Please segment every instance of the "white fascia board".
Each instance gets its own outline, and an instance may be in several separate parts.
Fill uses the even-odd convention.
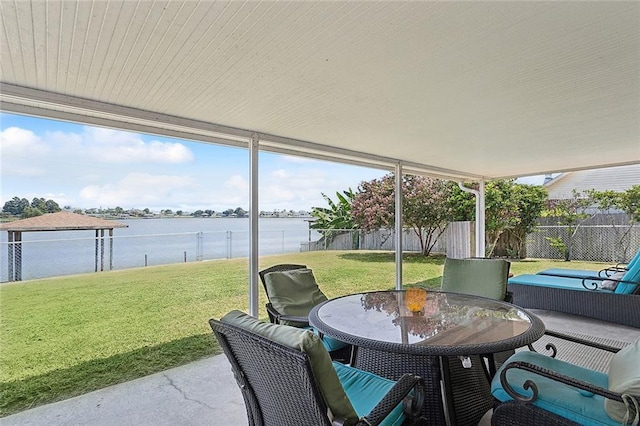
[[[271,152],[337,162],[392,171],[400,160],[342,148],[330,146],[237,128],[162,114],[143,110],[18,86],[0,82],[0,110],[13,113],[35,116],[170,137],[244,148],[248,148],[253,134],[259,134],[260,150]],[[403,161],[404,173],[422,175],[454,180],[476,181],[486,179],[482,176],[422,164]]]

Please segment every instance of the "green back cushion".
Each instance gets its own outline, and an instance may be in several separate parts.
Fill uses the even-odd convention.
[[[640,396],[640,338],[634,343],[624,348],[614,355],[609,364],[608,385],[609,390],[617,393],[633,395],[637,397]],[[632,421],[636,413],[632,404],[629,405],[629,412],[627,412],[627,408],[624,403],[606,399],[604,407],[607,413],[611,418],[619,422],[625,421],[625,416],[629,415],[626,421]]]
[[[475,295],[490,298],[496,300],[504,300],[506,292],[507,280],[509,265],[507,261],[500,259],[456,259],[448,258],[445,260],[442,284],[442,291],[454,292]]]
[[[283,345],[306,353],[309,358],[313,373],[326,404],[334,415],[346,419],[345,425],[357,422],[358,417],[350,401],[347,396],[332,364],[331,359],[320,338],[310,331],[293,327],[262,322],[242,312],[235,310],[230,312],[220,319],[221,322],[237,326]]]
[[[310,269],[305,268],[286,271],[278,271],[265,274],[264,278],[269,300],[278,312],[285,315],[304,316],[306,317],[311,309],[318,304],[327,300],[327,298],[318,287],[314,275]],[[302,324],[282,321],[283,324],[298,326],[304,325]]]

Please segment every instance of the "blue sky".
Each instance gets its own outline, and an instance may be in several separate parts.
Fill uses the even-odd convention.
[[[211,209],[217,211],[239,207],[248,208],[248,150],[174,139],[25,116],[0,113],[1,205],[15,196],[31,200],[35,197],[55,200],[61,206],[80,208],[100,207],[149,208],[153,211],[164,209],[191,211],[199,209]],[[309,210],[316,206],[327,206],[320,193],[325,193],[335,200],[335,192],[344,190],[350,187],[356,190],[360,182],[384,176],[386,171],[262,152],[259,158],[259,209],[267,211],[284,209]],[[522,181],[526,183],[541,183],[541,177],[533,177]]]
[[[11,114],[0,114],[1,198],[2,205],[15,196],[32,200],[35,196],[55,200],[61,207],[68,205],[75,208],[108,207],[166,209],[192,211],[199,209],[211,209],[217,211],[239,207],[248,208],[248,150],[161,137]],[[384,176],[386,171],[261,152],[259,159],[260,210],[309,210],[315,206],[327,206],[320,193],[325,193],[335,199],[335,192],[352,187],[355,191],[361,181]]]

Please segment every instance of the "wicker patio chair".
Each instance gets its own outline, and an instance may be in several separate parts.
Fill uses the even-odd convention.
[[[407,374],[396,382],[336,362],[332,362],[318,337],[309,331],[282,325],[264,323],[238,311],[232,311],[219,321],[212,319],[209,322],[215,336],[231,364],[234,375],[243,395],[250,426],[259,425],[371,425],[422,424],[423,419],[418,417],[424,398],[423,380],[419,377]]]
[[[442,357],[444,379],[452,383],[448,388],[449,393],[448,398],[453,401],[456,408],[456,424],[475,424],[481,418],[484,413],[492,408],[493,404],[490,388],[491,377],[502,363],[515,352],[508,351],[486,356],[474,355],[467,357],[471,364],[464,365],[458,357]],[[503,259],[475,258],[457,259],[445,258],[441,287],[442,291],[468,294],[490,298],[496,300],[511,301],[506,289],[510,266],[509,262]],[[473,404],[465,403],[471,399],[475,400]]]
[[[496,426],[537,425],[586,425],[601,424],[605,425],[638,424],[640,405],[640,341],[621,349],[555,333],[548,333],[554,336],[567,339],[573,342],[614,353],[609,365],[607,374],[585,368],[554,358],[556,351],[550,356],[528,351],[518,352],[503,365],[494,378],[492,384],[492,392],[496,401],[491,423]]]
[[[308,325],[308,318],[298,316],[286,315],[277,311],[271,302],[270,292],[265,281],[265,274],[273,272],[283,272],[301,269],[306,269],[307,265],[297,264],[279,264],[259,271],[258,273],[269,302],[265,306],[271,323],[279,324],[284,320],[299,322]]]
[[[312,272],[306,265],[298,264],[278,264],[262,270],[258,273],[269,302],[265,305],[270,321],[275,324],[282,324],[311,329],[323,339],[323,343],[333,359],[342,362],[349,362],[352,349],[350,345],[327,336],[323,336],[309,325],[308,318],[308,313],[314,305],[323,302],[327,299],[315,282]],[[287,279],[279,281],[275,279],[273,275],[288,275]],[[306,288],[306,294],[300,294],[296,290],[298,286]]]

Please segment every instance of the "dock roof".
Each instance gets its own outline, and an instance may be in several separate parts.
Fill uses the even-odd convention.
[[[51,213],[7,223],[0,225],[0,230],[11,231],[31,232],[40,231],[59,231],[82,230],[95,230],[121,228],[129,227],[128,225],[117,222],[69,212],[61,211],[63,212]]]

